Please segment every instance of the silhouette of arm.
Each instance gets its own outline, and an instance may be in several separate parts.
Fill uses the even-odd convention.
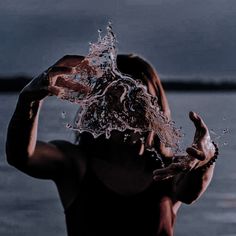
[[[69,159],[58,147],[57,143],[53,142],[48,143],[37,140],[38,121],[40,109],[45,98],[50,94],[48,89],[49,83],[49,78],[62,74],[71,72],[71,68],[70,66],[81,60],[81,57],[73,56],[66,56],[58,61],[54,66],[31,81],[21,92],[13,115],[9,124],[6,143],[6,150],[7,160],[9,164],[30,175],[39,178],[54,179],[62,169],[68,167],[69,163]],[[61,142],[60,145],[69,145],[69,142]],[[71,147],[73,150],[73,146],[71,143]]]

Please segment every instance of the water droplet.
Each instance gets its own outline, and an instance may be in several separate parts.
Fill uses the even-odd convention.
[[[99,43],[102,39],[102,35],[101,37],[102,30],[100,28],[98,31],[98,41]]]
[[[66,112],[64,111],[62,111],[61,115],[62,119],[65,119],[66,117]]]
[[[110,21],[107,27],[107,29],[108,33],[112,32],[112,22]]]
[[[72,127],[72,125],[68,123],[66,124],[66,128],[71,129]]]
[[[126,133],[124,135],[124,141],[125,143],[130,135]]]
[[[110,130],[106,130],[105,135],[107,140],[108,139],[109,139],[111,135],[111,134]]]
[[[210,133],[214,135],[217,135],[213,129],[210,129]]]
[[[229,133],[229,129],[227,128],[223,130],[223,134],[225,134]]]
[[[143,145],[145,142],[145,137],[141,137],[140,140]]]

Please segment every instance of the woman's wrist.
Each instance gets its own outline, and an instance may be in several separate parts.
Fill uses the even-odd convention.
[[[50,95],[50,92],[48,88],[49,84],[48,73],[45,71],[38,76],[32,79],[21,91],[19,95],[19,100],[27,104],[32,103],[36,103],[42,101],[48,96]]]
[[[40,107],[42,103],[42,100],[37,100],[33,99],[23,92],[21,92],[19,96],[17,104],[16,109],[13,116],[15,118],[13,119],[24,121],[22,120],[28,121],[32,120],[37,114]]]
[[[206,163],[202,165],[197,167],[195,170],[202,172],[204,172],[208,170],[216,161],[218,157],[219,153],[218,145],[212,141],[212,143],[214,146],[215,150],[214,154]]]

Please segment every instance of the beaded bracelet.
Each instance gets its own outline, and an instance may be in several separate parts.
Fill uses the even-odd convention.
[[[217,144],[212,141],[212,145],[213,144],[215,148],[215,152],[214,155],[207,163],[200,167],[196,169],[197,171],[204,172],[212,165],[213,165],[213,164],[216,160],[217,159],[219,154],[219,150]]]

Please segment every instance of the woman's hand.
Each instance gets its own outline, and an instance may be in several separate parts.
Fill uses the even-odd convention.
[[[73,69],[79,64],[84,57],[75,55],[69,56],[69,55],[63,57],[59,60],[52,66],[44,72],[38,76],[36,77],[29,83],[24,87],[20,94],[21,97],[30,101],[41,100],[48,96],[53,94],[57,95],[57,93],[56,89],[52,86],[51,85],[58,77],[75,73]]]
[[[194,167],[197,168],[204,165],[214,156],[215,152],[215,147],[212,142],[211,139],[208,128],[200,116],[193,112],[190,112],[189,115],[190,118],[193,122],[196,128],[196,130],[192,146],[186,149],[186,152],[192,157],[198,160],[198,164]]]
[[[158,169],[153,172],[153,178],[157,181],[167,179],[172,177],[180,173],[183,173],[183,171],[196,169],[208,163],[215,154],[215,147],[212,142],[210,136],[208,129],[206,125],[200,116],[193,112],[190,112],[189,115],[190,118],[193,122],[196,128],[196,130],[192,146],[187,148],[186,151],[188,155],[184,156],[176,156],[172,164],[167,167],[162,169]]]

